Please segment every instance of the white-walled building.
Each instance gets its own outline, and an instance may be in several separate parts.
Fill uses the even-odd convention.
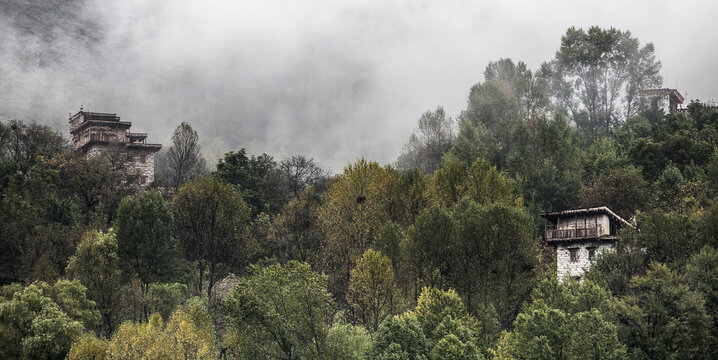
[[[582,281],[584,275],[601,252],[612,249],[614,244],[618,239],[618,232],[621,227],[631,225],[608,208],[604,206],[599,207],[561,211],[541,214],[548,222],[545,233],[546,242],[556,248],[557,274],[559,282],[571,278]]]

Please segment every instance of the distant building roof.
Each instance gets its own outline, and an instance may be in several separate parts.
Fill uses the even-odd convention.
[[[645,89],[640,91],[640,94],[646,96],[651,96],[662,95],[666,94],[670,96],[671,100],[679,104],[681,104],[686,100],[680,93],[677,89],[663,88],[658,89]]]

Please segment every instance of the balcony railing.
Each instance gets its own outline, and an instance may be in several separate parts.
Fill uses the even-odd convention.
[[[579,239],[588,238],[594,238],[598,236],[598,228],[590,228],[568,229],[552,229],[546,228],[546,241],[559,240]]]
[[[113,135],[97,134],[91,134],[90,137],[90,141],[98,141],[109,142],[114,140],[117,138]]]

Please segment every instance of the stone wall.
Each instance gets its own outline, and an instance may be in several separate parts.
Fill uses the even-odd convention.
[[[572,278],[577,279],[582,282],[585,274],[600,253],[606,251],[612,251],[613,247],[611,243],[601,242],[573,242],[565,244],[560,244],[556,246],[557,269],[557,275],[559,282]],[[594,260],[589,260],[589,248],[595,248],[595,256]],[[577,257],[576,261],[571,261],[571,249],[576,249],[577,253]]]
[[[129,174],[137,174],[140,178],[139,182],[141,186],[146,186],[153,182],[154,178],[154,169],[155,152],[149,151],[127,149],[128,161],[125,166]],[[93,145],[88,148],[86,154],[87,158],[96,156],[107,155],[107,150],[106,146],[100,145]]]
[[[146,186],[150,184],[154,179],[154,153],[150,152],[142,152],[139,151],[131,153],[131,160],[128,164],[128,170],[132,173],[137,173],[140,177],[140,183],[142,186]],[[142,157],[144,154],[144,162]]]

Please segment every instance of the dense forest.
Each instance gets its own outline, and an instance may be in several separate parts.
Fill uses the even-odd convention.
[[[387,166],[361,158],[334,175],[312,159],[301,155],[278,161],[268,154],[252,155],[244,149],[228,152],[213,166],[202,158],[198,134],[187,122],[178,125],[168,147],[156,157],[156,180],[148,187],[140,186],[138,175],[126,169],[127,158],[119,151],[88,158],[76,155],[63,135],[30,120],[6,120],[0,124],[0,356],[5,359],[467,359],[717,359],[718,353],[718,109],[696,100],[675,111],[665,112],[640,94],[642,90],[662,87],[661,68],[652,44],[642,44],[626,30],[568,28],[554,57],[532,71],[524,63],[502,58],[485,66],[484,79],[470,89],[466,108],[453,120],[440,106],[423,114],[396,162]],[[636,226],[624,228],[615,251],[598,256],[583,282],[557,282],[554,250],[544,242],[542,212],[605,205]]]

